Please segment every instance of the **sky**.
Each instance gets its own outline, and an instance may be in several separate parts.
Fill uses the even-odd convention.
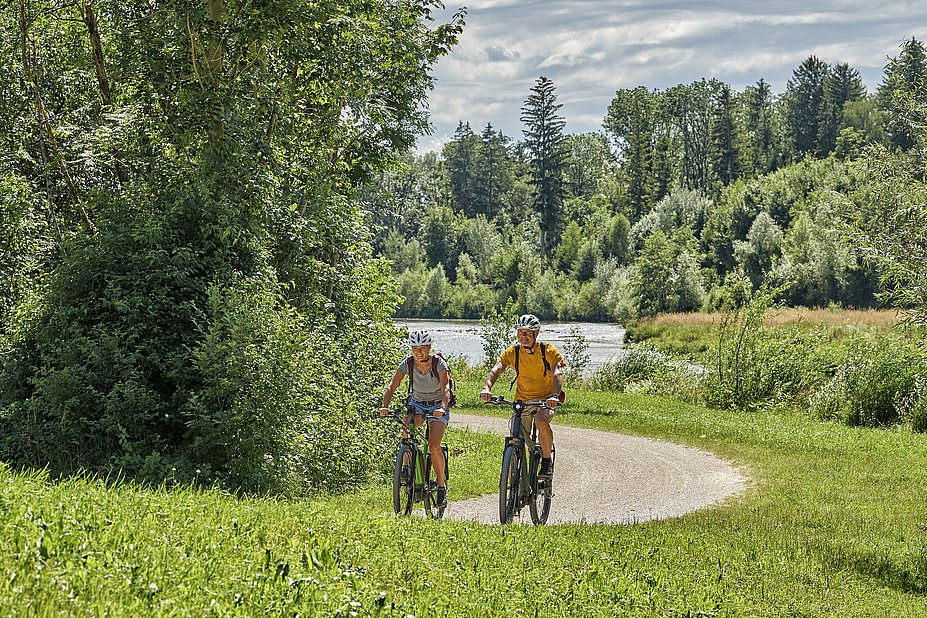
[[[435,87],[428,102],[434,135],[419,137],[418,153],[437,150],[452,137],[460,121],[468,122],[477,134],[489,124],[516,140],[523,139],[520,110],[540,75],[553,80],[568,134],[598,131],[616,90],[643,86],[656,90],[716,77],[739,91],[763,78],[776,94],[784,91],[794,69],[811,54],[829,63],[846,63],[859,71],[870,93],[879,85],[887,58],[897,56],[901,42],[913,36],[923,42],[927,33],[927,5],[926,1],[864,0],[711,0],[471,0],[467,5],[466,24],[458,45],[434,67]],[[463,4],[445,0],[447,11],[436,13],[436,19],[445,21]]]

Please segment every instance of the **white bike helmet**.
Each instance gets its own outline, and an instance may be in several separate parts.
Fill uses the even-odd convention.
[[[519,317],[516,322],[516,329],[529,329],[537,333],[540,331],[541,325],[539,319],[534,315],[530,314],[526,314]]]
[[[424,330],[414,330],[410,331],[408,340],[410,347],[430,345],[433,343],[432,337],[428,331]]]

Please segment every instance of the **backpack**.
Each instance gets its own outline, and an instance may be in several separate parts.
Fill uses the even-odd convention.
[[[412,383],[415,370],[415,361],[414,357],[410,355],[406,360],[407,368],[407,373],[409,378],[407,400],[411,397]],[[450,390],[450,394],[448,402],[448,408],[452,407],[456,404],[457,400],[455,392],[455,383],[448,364],[448,383]],[[447,362],[441,354],[437,352],[432,355],[431,369],[431,373],[434,378],[438,379],[438,370],[439,358]]]
[[[545,377],[550,372],[551,368],[550,364],[546,357],[546,343],[542,341],[538,342],[540,348],[542,360],[544,367],[544,372],[542,377]],[[515,376],[510,385],[510,391],[517,380],[519,369],[519,359],[520,345],[515,345],[515,365],[514,363]]]

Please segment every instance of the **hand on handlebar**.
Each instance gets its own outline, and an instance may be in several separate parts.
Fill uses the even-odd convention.
[[[549,397],[545,402],[545,407],[550,408],[548,409],[555,410],[560,404],[560,400],[556,397]]]
[[[383,407],[379,408],[379,415],[380,417],[384,417],[389,416],[390,412],[388,407]]]
[[[433,411],[432,416],[436,418],[441,418],[445,413],[445,409],[442,407],[438,407]]]
[[[488,403],[492,401],[492,395],[490,390],[488,387],[484,387],[481,391],[479,396],[483,402]]]

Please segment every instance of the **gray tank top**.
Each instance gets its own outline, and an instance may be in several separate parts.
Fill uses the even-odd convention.
[[[441,387],[439,377],[433,376],[431,370],[433,364],[430,358],[425,373],[419,372],[417,363],[413,363],[413,376],[409,376],[412,381],[412,399],[419,402],[440,400],[442,396]],[[448,371],[448,366],[443,358],[438,357],[437,370],[439,376],[442,371]],[[408,370],[407,359],[403,359],[398,368],[401,373],[408,376]]]

